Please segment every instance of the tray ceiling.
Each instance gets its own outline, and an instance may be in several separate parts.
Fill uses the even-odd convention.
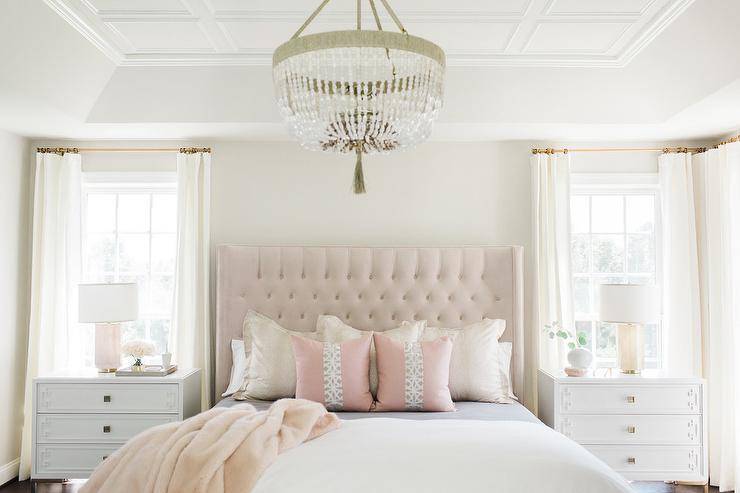
[[[401,0],[394,3],[409,32],[435,41],[447,51],[449,65],[457,66],[623,67],[646,46],[694,0],[461,0],[454,2],[438,0]],[[264,65],[270,65],[273,49],[291,36],[317,4],[317,0],[114,0],[44,0],[60,15],[117,64],[127,66]],[[311,26],[311,32],[328,30],[351,29],[354,25],[354,0],[334,0]],[[374,30],[367,2],[364,2],[366,27]],[[382,20],[389,29],[393,27],[390,19],[385,15]]]

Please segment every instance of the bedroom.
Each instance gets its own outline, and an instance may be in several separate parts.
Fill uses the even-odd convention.
[[[663,492],[734,491],[740,483],[736,343],[740,301],[739,231],[740,143],[740,5],[734,0],[507,0],[330,2],[217,0],[6,0],[0,4],[0,179],[1,220],[0,332],[7,348],[0,371],[0,491],[155,491],[146,478],[166,481],[159,491],[377,491],[424,491]],[[270,401],[296,397],[283,405],[313,412],[315,438],[275,457],[269,450],[244,460],[255,443],[233,431],[180,450],[160,434],[221,417],[257,425]],[[203,489],[185,463],[210,468]],[[424,64],[425,77],[395,79],[417,62]],[[152,453],[181,468],[153,467]],[[352,33],[310,41],[317,32]],[[368,42],[360,57],[352,57],[355,42]],[[137,469],[120,463],[132,449]],[[391,131],[383,114],[405,123]],[[365,132],[361,148],[350,135]],[[228,483],[234,467],[243,481]]]

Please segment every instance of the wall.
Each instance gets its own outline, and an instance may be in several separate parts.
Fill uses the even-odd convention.
[[[3,345],[3,354],[0,358],[0,485],[17,475],[23,410],[27,323],[30,250],[30,217],[29,212],[31,164],[28,154],[28,141],[0,130],[0,212],[0,299],[0,339]]]

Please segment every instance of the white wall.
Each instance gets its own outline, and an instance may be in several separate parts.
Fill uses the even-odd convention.
[[[0,340],[3,346],[0,361],[0,484],[9,480],[17,474],[22,419],[26,348],[30,246],[29,206],[31,163],[28,154],[28,142],[24,139],[0,130],[0,287]]]

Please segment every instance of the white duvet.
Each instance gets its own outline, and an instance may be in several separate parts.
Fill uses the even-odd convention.
[[[413,421],[385,418],[373,418],[343,422],[340,428],[283,454],[266,470],[254,489],[254,493],[340,492],[345,493],[446,492],[547,493],[631,493],[631,488],[626,481],[581,446],[543,425],[525,422],[450,420]]]

